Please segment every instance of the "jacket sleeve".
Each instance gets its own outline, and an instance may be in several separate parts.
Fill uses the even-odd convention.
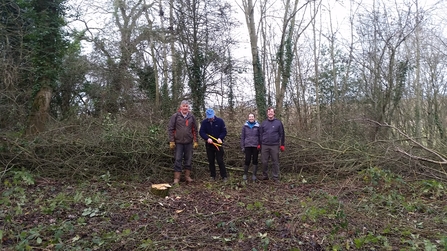
[[[241,138],[240,142],[241,148],[244,148],[245,136],[245,125],[243,125],[242,128],[241,134]]]
[[[258,138],[259,145],[262,145],[262,140],[263,130],[264,122],[262,122],[259,127],[259,131]]]
[[[193,117],[192,115],[192,124],[193,122],[192,128],[193,142],[197,142],[198,140],[197,136],[198,130],[197,122],[194,115]]]
[[[201,122],[201,125],[199,131],[200,136],[205,140],[209,139],[208,138],[207,134],[205,130],[206,127],[205,120]]]
[[[168,138],[169,142],[174,142],[175,130],[176,126],[175,128],[175,120],[176,122],[175,118],[177,115],[178,114],[173,114],[175,115],[172,115],[169,121],[168,126]]]
[[[285,144],[285,134],[284,127],[282,123],[283,122],[279,122],[281,123],[280,130],[280,138],[281,144],[279,145],[284,146]]]
[[[220,135],[219,133],[219,138],[222,140],[224,140],[225,136],[226,138],[227,132],[227,131],[225,123],[223,120],[223,118],[221,121],[222,125]]]

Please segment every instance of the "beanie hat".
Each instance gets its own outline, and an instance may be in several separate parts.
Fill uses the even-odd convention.
[[[213,109],[210,108],[206,110],[206,118],[211,119],[209,118],[214,118],[215,114]]]

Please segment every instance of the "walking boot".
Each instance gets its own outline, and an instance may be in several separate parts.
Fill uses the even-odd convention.
[[[252,178],[253,181],[256,181],[257,179],[256,175],[258,166],[256,165],[252,166],[254,167]]]
[[[185,178],[187,182],[188,183],[194,182],[192,181],[194,180],[190,177],[191,171],[192,170],[187,170],[186,168],[185,173]]]
[[[248,165],[244,165],[244,171],[243,180],[246,181],[247,180],[247,176],[249,167]]]
[[[178,185],[178,184],[180,180],[181,172],[174,172],[174,185]]]

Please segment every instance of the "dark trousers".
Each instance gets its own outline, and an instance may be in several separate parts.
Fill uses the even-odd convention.
[[[216,178],[216,169],[215,162],[216,160],[219,167],[220,173],[221,178],[225,178],[227,177],[227,173],[225,165],[223,160],[224,154],[224,149],[221,147],[216,148],[213,144],[206,144],[206,151],[209,164],[210,176],[214,178]]]
[[[191,170],[192,166],[193,145],[193,143],[190,143],[186,144],[176,144],[175,151],[175,158],[174,171],[176,172],[180,172],[182,171],[182,167],[183,165],[185,170]]]
[[[272,175],[275,180],[279,179],[279,145],[269,146],[271,145],[262,145],[261,152],[261,157],[263,169],[263,175],[268,178],[268,162],[271,157],[271,159],[273,164],[272,169]]]
[[[254,165],[258,165],[258,152],[257,147],[245,147],[245,160],[244,164],[247,166],[249,166],[252,159],[253,166]]]

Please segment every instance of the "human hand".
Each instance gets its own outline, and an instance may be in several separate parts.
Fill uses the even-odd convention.
[[[175,142],[169,142],[169,145],[170,149],[174,149],[175,147]]]
[[[208,138],[207,143],[212,144],[213,142],[211,138]]]
[[[280,151],[283,152],[285,151],[285,146],[281,145],[283,146],[280,146]]]
[[[245,148],[241,148],[242,152],[245,152]]]
[[[260,150],[261,149],[261,145],[258,145],[257,148],[257,150]]]
[[[196,149],[198,146],[198,142],[194,142],[193,144],[193,148]]]
[[[222,144],[222,141],[219,137],[217,140],[217,143]]]

